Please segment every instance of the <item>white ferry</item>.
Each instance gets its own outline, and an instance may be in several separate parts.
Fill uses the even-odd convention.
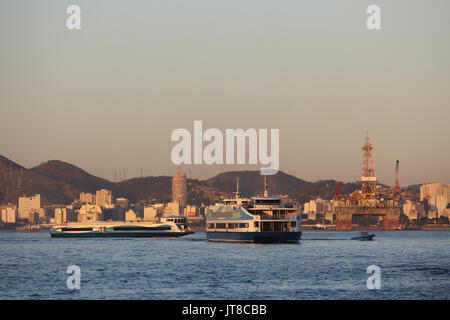
[[[195,233],[188,226],[186,217],[172,216],[174,217],[161,217],[159,223],[143,222],[138,221],[134,222],[108,221],[98,221],[83,223],[71,223],[67,225],[62,225],[54,226],[50,232],[52,237],[57,238],[83,238],[106,237],[131,237],[136,238],[159,237],[168,237],[175,238]]]
[[[269,196],[268,189],[267,176],[265,176],[264,183],[264,196],[260,196],[249,198],[241,198],[239,194],[239,180],[237,177],[237,191],[234,198],[230,199],[225,199],[223,203],[216,205],[215,209],[207,211],[206,226],[206,234],[209,241],[247,242],[258,243],[298,243],[301,237],[301,217],[300,208],[295,204],[286,204],[282,203],[283,197]]]

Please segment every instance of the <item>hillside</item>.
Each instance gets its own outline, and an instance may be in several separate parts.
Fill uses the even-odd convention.
[[[264,179],[260,172],[261,171],[228,171],[220,174],[210,179],[206,180],[207,185],[216,189],[222,192],[230,193],[236,191],[236,177],[239,177],[240,192],[245,196],[251,196],[264,193]],[[290,194],[293,190],[297,191],[301,191],[308,187],[311,183],[279,171],[277,174],[269,177],[269,190],[271,194]]]
[[[68,185],[78,190],[82,190],[85,192],[94,192],[102,188],[115,189],[114,183],[104,179],[94,176],[79,168],[71,164],[57,160],[52,160],[30,169],[32,171],[40,174],[63,184]]]
[[[154,202],[167,202],[171,200],[171,177],[163,176],[135,178],[115,183],[95,176],[71,164],[56,160],[49,161],[33,168],[27,169],[0,155],[0,204],[12,203],[17,205],[17,198],[25,194],[40,194],[44,204],[69,204],[83,192],[93,192],[103,188],[111,190],[115,197],[126,197],[132,202],[137,202],[142,200]],[[188,179],[187,183],[188,203],[199,205],[213,203],[221,197],[229,197],[236,189],[236,177],[240,178],[240,191],[243,196],[251,196],[263,193],[263,178],[258,171],[228,171],[206,180]],[[314,182],[306,181],[280,171],[275,175],[269,177],[269,193],[288,195],[301,203],[317,197],[331,199],[335,192],[335,180],[325,180]],[[347,194],[361,187],[360,182],[353,183],[340,183],[341,193]],[[417,189],[416,185],[411,189]]]

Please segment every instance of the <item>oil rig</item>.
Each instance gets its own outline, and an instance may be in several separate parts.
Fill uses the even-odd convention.
[[[361,179],[361,190],[355,191],[348,196],[343,196],[337,191],[334,198],[334,205],[336,216],[336,230],[352,230],[353,226],[352,219],[354,215],[375,216],[382,217],[383,221],[383,228],[386,230],[393,230],[399,226],[400,220],[401,208],[398,195],[390,199],[386,199],[377,192],[375,166],[372,152],[373,147],[367,132],[365,142],[362,147],[364,153],[362,174]],[[396,175],[396,181],[395,194],[398,194],[398,162],[397,160]]]

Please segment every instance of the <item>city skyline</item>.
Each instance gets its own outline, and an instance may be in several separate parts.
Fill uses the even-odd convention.
[[[94,175],[113,181],[114,171],[125,169],[128,178],[151,175],[171,175],[177,167],[170,161],[171,132],[178,128],[192,128],[193,120],[202,120],[206,128],[235,129],[263,128],[280,130],[280,170],[308,181],[328,179],[350,182],[360,180],[362,161],[362,145],[367,130],[372,140],[377,180],[388,185],[395,184],[395,162],[400,161],[400,186],[437,181],[450,183],[448,138],[450,134],[447,123],[450,118],[450,94],[446,87],[450,79],[450,21],[444,17],[449,8],[448,1],[435,1],[431,7],[423,1],[402,2],[376,1],[382,11],[382,30],[369,32],[365,25],[367,3],[322,1],[311,3],[286,2],[281,5],[271,1],[212,3],[203,0],[191,4],[135,1],[125,10],[119,1],[77,1],[82,13],[82,30],[70,31],[65,27],[66,9],[70,2],[25,1],[1,3],[0,38],[3,44],[0,54],[0,102],[0,154],[28,168],[53,159],[71,163]],[[195,165],[183,167],[190,177],[204,179],[229,170],[258,170],[260,166]]]

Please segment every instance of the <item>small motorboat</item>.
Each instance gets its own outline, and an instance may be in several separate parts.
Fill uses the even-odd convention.
[[[354,237],[351,238],[351,240],[368,241],[372,241],[375,234],[374,234],[367,232],[360,232],[360,234],[358,236]]]

